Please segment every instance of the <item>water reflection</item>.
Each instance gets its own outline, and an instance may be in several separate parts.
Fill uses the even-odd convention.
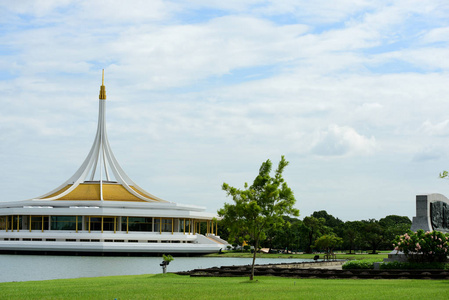
[[[22,255],[0,255],[0,264],[2,267],[2,272],[0,272],[0,282],[43,280],[70,278],[124,275],[154,274],[163,272],[159,265],[162,261],[162,257],[106,257],[84,256],[44,256]],[[186,271],[198,268],[205,268],[217,266],[251,264],[252,258],[186,257],[175,257],[175,261],[171,262],[167,269],[168,272]],[[301,259],[277,259],[257,258],[256,264],[310,261]]]

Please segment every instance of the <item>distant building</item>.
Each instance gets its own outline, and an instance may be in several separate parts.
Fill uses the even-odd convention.
[[[160,199],[142,189],[129,178],[120,166],[113,154],[108,141],[105,122],[106,96],[103,70],[103,78],[100,90],[98,126],[94,143],[85,161],[73,176],[56,189],[42,196],[30,200],[0,203],[0,252],[15,253],[75,252],[86,253],[147,253],[197,254],[218,252],[227,247],[228,243],[217,236],[217,215],[205,212],[205,208],[188,205],[182,205]],[[201,223],[206,229],[204,233],[200,231]]]

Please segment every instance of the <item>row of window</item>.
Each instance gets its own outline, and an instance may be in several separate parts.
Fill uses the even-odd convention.
[[[31,238],[21,238],[23,239],[15,238],[3,238],[5,239],[0,239],[0,240],[9,241],[38,241],[57,242],[55,241],[62,242],[103,242],[126,243],[194,243],[191,241],[169,240],[134,240],[112,239],[106,239],[102,240],[98,239],[53,239]]]
[[[87,216],[19,216],[0,216],[0,230],[13,231],[27,230],[31,231],[34,230],[77,231],[110,231],[114,232],[118,231],[127,232],[171,232],[200,233],[200,221],[188,219],[161,218],[145,217],[109,217]],[[216,229],[211,221],[202,221],[202,223],[207,223],[207,228],[205,233],[214,233]]]

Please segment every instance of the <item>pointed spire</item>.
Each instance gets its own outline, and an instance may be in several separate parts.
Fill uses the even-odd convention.
[[[102,84],[100,88],[100,92],[99,97],[100,100],[106,100],[106,92],[104,84],[104,70],[103,68],[102,75]]]
[[[113,154],[107,137],[105,117],[106,109],[106,102],[101,100],[106,100],[106,93],[104,83],[104,71],[103,69],[102,83],[99,98],[99,109],[97,131],[94,142],[90,151],[82,165],[75,174],[59,187],[52,191],[42,196],[34,199],[47,200],[80,200],[129,201],[168,202],[145,191],[132,181],[126,174],[120,166],[117,160]]]

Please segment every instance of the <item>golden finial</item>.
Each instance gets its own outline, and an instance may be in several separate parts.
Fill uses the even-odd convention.
[[[99,97],[100,100],[106,100],[106,92],[104,84],[104,70],[103,68],[102,75],[102,84],[100,88],[100,92]]]

